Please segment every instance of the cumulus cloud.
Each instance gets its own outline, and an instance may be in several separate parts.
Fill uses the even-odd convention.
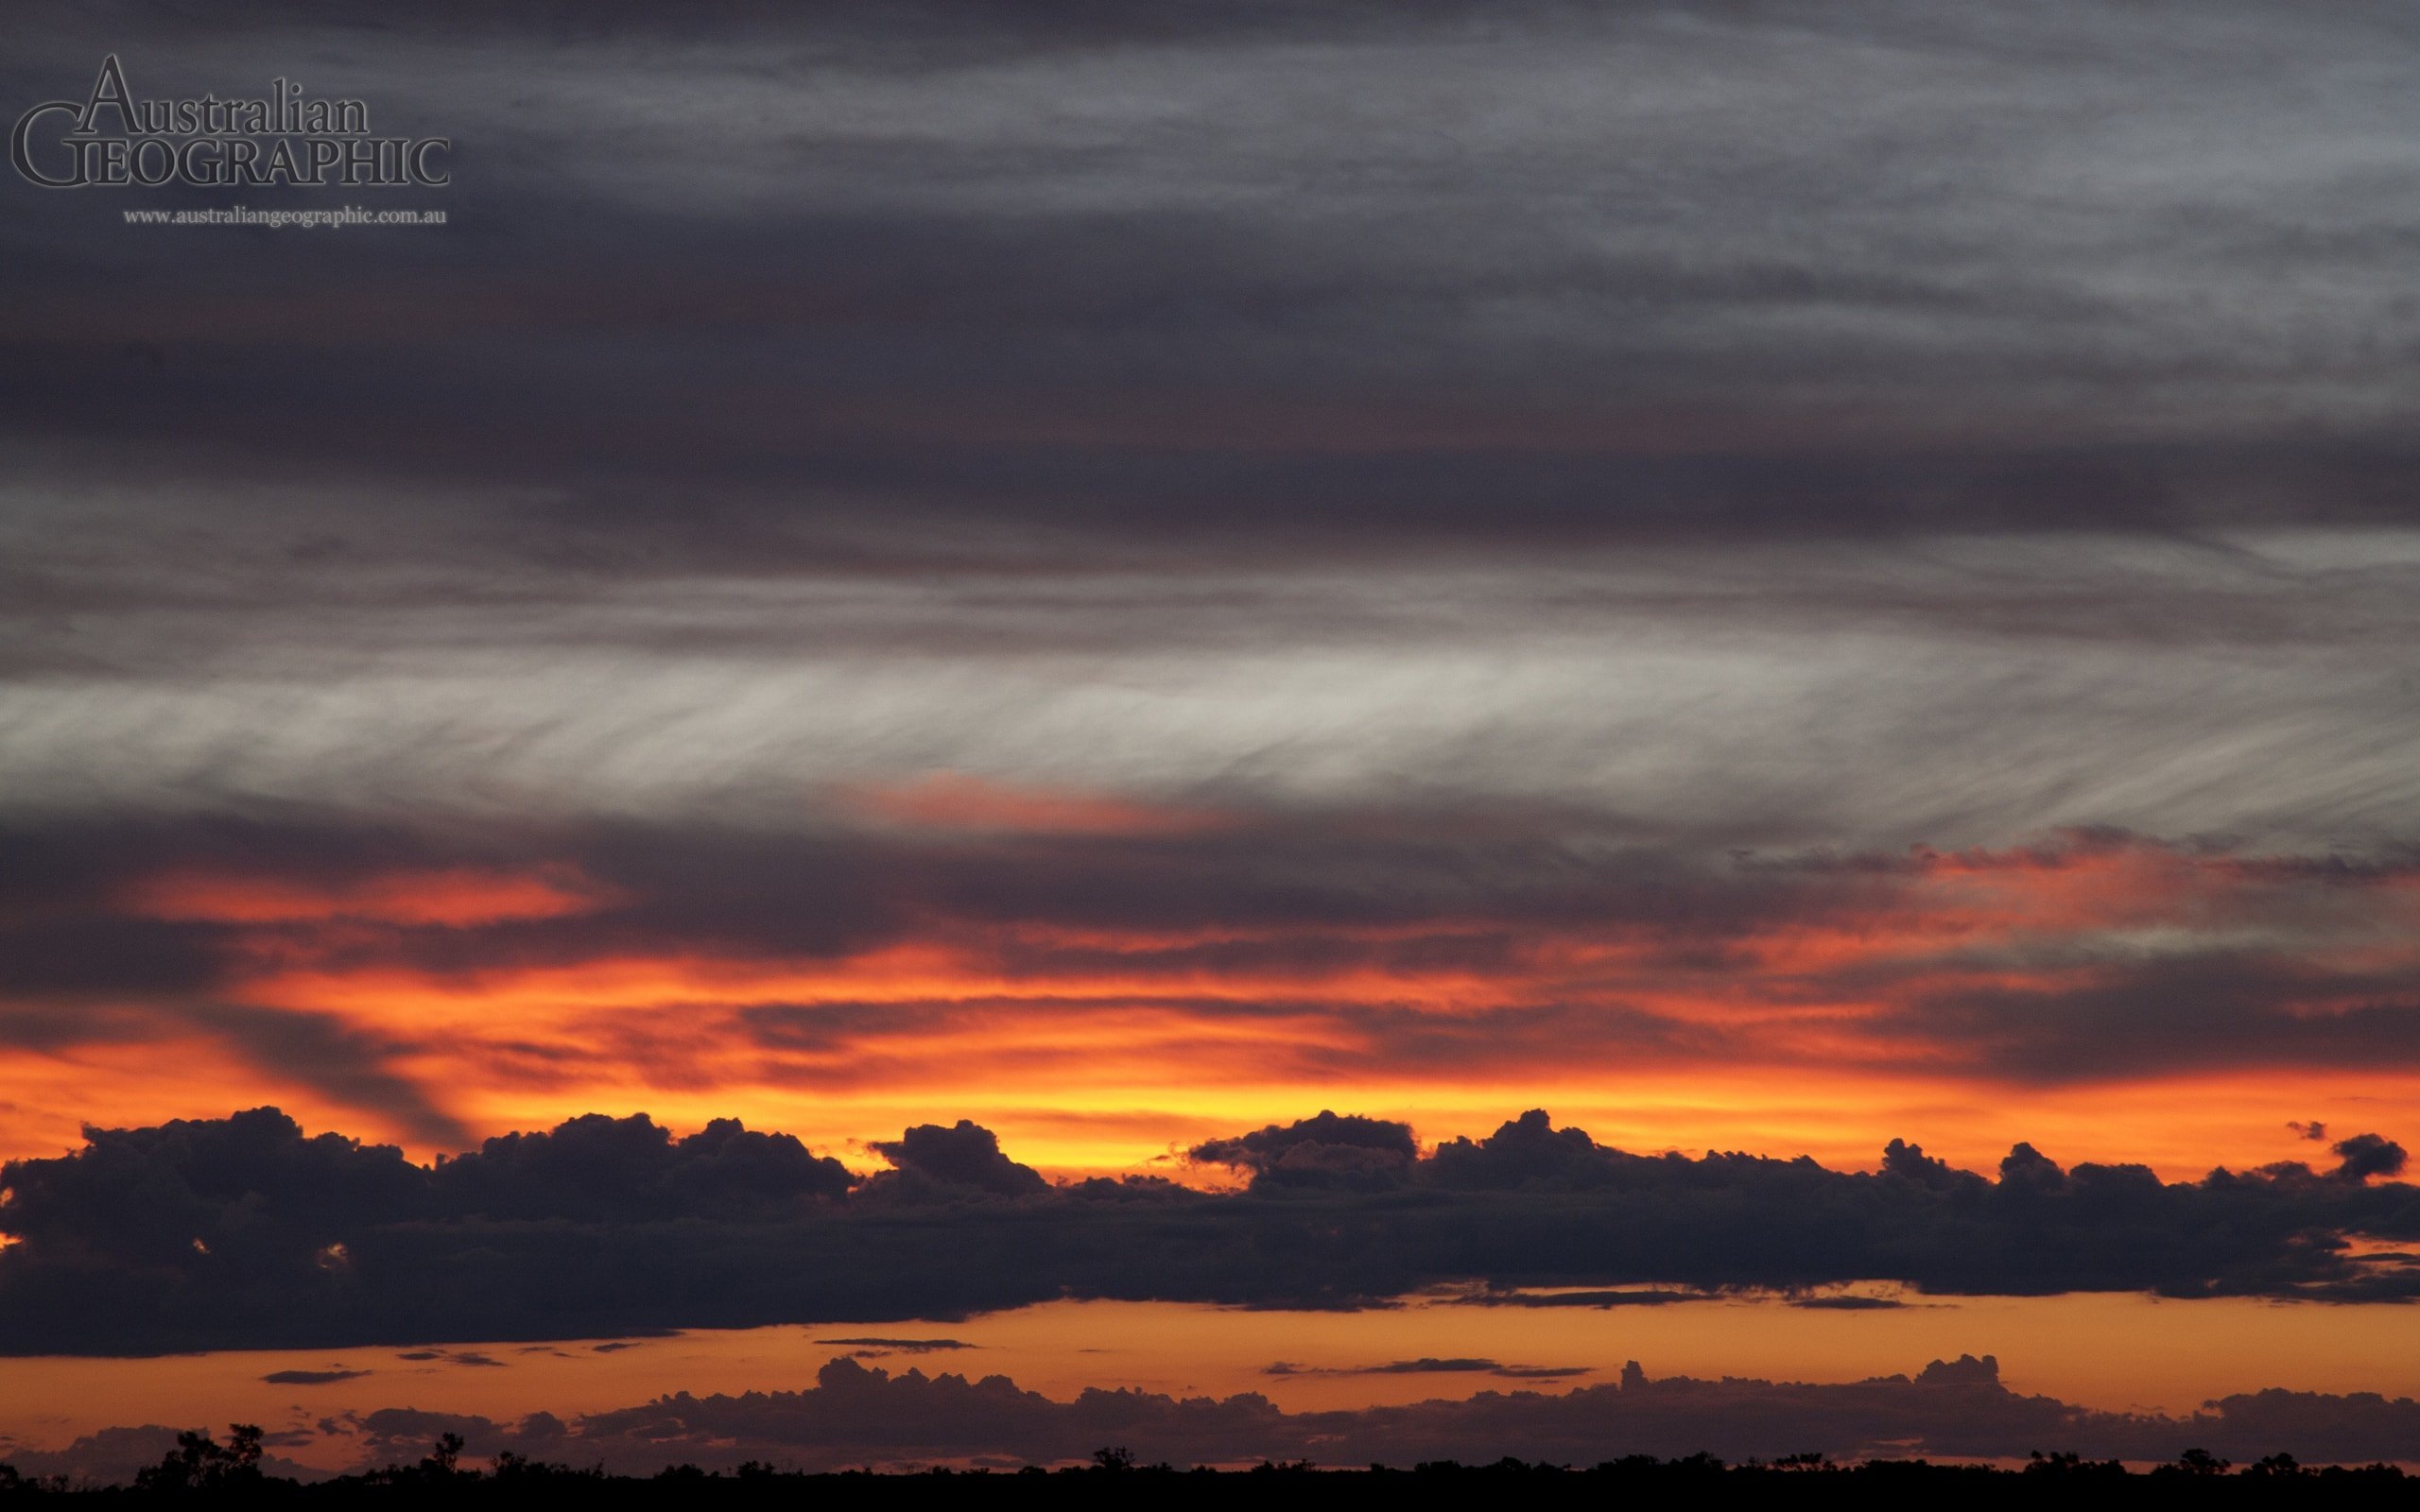
[[[2289,1162],[2170,1183],[2139,1166],[2056,1163],[2020,1148],[1993,1181],[1894,1141],[1878,1174],[1838,1173],[1807,1159],[1628,1154],[1530,1112],[1484,1140],[1451,1140],[1426,1157],[1338,1168],[1322,1156],[1316,1181],[1287,1161],[1298,1150],[1402,1150],[1409,1129],[1329,1113],[1233,1141],[1264,1163],[1242,1193],[1202,1194],[1148,1178],[1050,1186],[970,1123],[920,1125],[896,1143],[901,1167],[856,1181],[784,1140],[719,1123],[680,1141],[646,1120],[581,1119],[428,1168],[260,1109],[229,1119],[95,1132],[82,1152],[6,1166],[0,1228],[18,1241],[0,1250],[0,1348],[12,1352],[111,1352],[595,1336],[678,1328],[947,1318],[1066,1297],[1323,1307],[1378,1306],[1426,1286],[1474,1285],[1464,1301],[1523,1307],[1667,1305],[1742,1287],[1798,1296],[1854,1281],[1895,1281],[1923,1293],[2018,1295],[2074,1290],[2360,1300],[2420,1297],[2420,1280],[2397,1253],[2361,1253],[2352,1238],[2414,1239],[2412,1188],[2381,1177],[2391,1142],[2346,1141],[2348,1175]],[[475,1352],[422,1350],[403,1358],[493,1366]],[[588,1179],[534,1180],[559,1156]],[[596,1171],[624,1175],[600,1199]]]
[[[996,1134],[962,1118],[950,1127],[925,1124],[907,1129],[898,1141],[873,1142],[869,1148],[894,1164],[897,1176],[867,1183],[869,1196],[905,1189],[917,1193],[959,1191],[1005,1197],[1032,1196],[1047,1190],[1047,1182],[1033,1169],[1012,1160],[1001,1151]]]
[[[1271,1125],[1236,1137],[1207,1142],[1191,1148],[1187,1157],[1198,1162],[1221,1164],[1251,1172],[1254,1186],[1295,1186],[1382,1189],[1399,1184],[1416,1158],[1417,1147],[1409,1125],[1322,1111],[1314,1118],[1284,1125]]]
[[[747,1130],[737,1120],[713,1120],[700,1132],[679,1140],[642,1114],[617,1119],[590,1114],[565,1122],[549,1132],[512,1134],[487,1141],[474,1153],[440,1163],[431,1183],[435,1211],[448,1216],[628,1222],[690,1217],[737,1219],[786,1216],[804,1204],[844,1194],[853,1178],[837,1160],[812,1155],[795,1137]]]
[[[2360,1181],[2376,1177],[2393,1177],[2402,1174],[2407,1164],[2407,1153],[2401,1144],[2373,1133],[2362,1133],[2335,1143],[2331,1150],[2342,1159],[2334,1174],[2346,1180]]]

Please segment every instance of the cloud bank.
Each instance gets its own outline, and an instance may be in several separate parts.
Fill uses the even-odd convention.
[[[2352,1240],[2420,1241],[2420,1192],[2381,1177],[2403,1151],[2377,1136],[2348,1139],[2333,1171],[2294,1162],[2169,1183],[2140,1166],[2059,1165],[2023,1144],[1987,1179],[1893,1141],[1877,1174],[1836,1173],[1809,1160],[1627,1155],[1531,1111],[1483,1140],[1456,1139],[1420,1155],[1406,1128],[1332,1115],[1203,1145],[1202,1159],[1263,1162],[1243,1192],[1205,1193],[1150,1177],[1049,1185],[973,1124],[922,1125],[897,1143],[899,1168],[859,1178],[787,1139],[720,1122],[683,1140],[644,1119],[579,1118],[548,1133],[507,1136],[430,1168],[329,1133],[310,1138],[273,1108],[226,1119],[92,1133],[79,1153],[6,1166],[0,1257],[0,1349],[11,1353],[103,1353],[593,1336],[678,1328],[943,1319],[1064,1297],[1297,1307],[1361,1307],[1438,1284],[1478,1284],[1478,1300],[1519,1298],[1515,1288],[1650,1288],[1564,1298],[1595,1306],[1737,1287],[1787,1291],[1885,1280],[1936,1293],[2024,1295],[2080,1290],[2376,1302],[2420,1297],[2409,1254]]]

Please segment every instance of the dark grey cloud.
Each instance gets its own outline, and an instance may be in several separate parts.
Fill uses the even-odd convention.
[[[1426,1357],[1394,1361],[1379,1365],[1352,1366],[1314,1366],[1276,1361],[1263,1370],[1265,1375],[1284,1377],[1308,1375],[1385,1376],[1481,1374],[1513,1380],[1564,1380],[1593,1373],[1591,1366],[1557,1366],[1507,1364],[1486,1357]]]
[[[978,1194],[1011,1198],[1039,1195],[1048,1190],[1048,1183],[1033,1169],[1009,1159],[994,1132],[961,1118],[954,1125],[922,1125],[908,1128],[898,1141],[873,1142],[868,1148],[894,1165],[896,1172],[869,1182],[868,1195]]]
[[[1265,524],[1376,517],[1470,530],[1483,482],[1498,531],[1736,522],[1789,528],[1975,520],[2039,524],[2323,508],[2389,510],[2386,408],[2362,385],[2395,393],[2394,266],[2413,234],[2374,132],[2408,109],[2386,61],[2410,39],[2369,16],[2292,28],[2243,9],[2178,27],[2076,8],[1960,21],[1875,5],[1815,23],[1699,8],[1600,13],[1544,8],[1393,21],[1297,13],[1247,25],[1038,27],[968,12],[953,27],[818,13],[700,28],[667,53],[641,17],[555,31],[481,26],[481,66],[436,72],[462,45],[444,31],[288,16],[236,43],[163,17],[147,77],[164,89],[296,53],[399,119],[460,139],[462,235],[181,248],[181,282],[224,301],[135,314],[91,334],[54,313],[23,338],[52,372],[17,400],[33,417],[126,437],[143,411],[274,455],[340,429],[356,455],[510,475],[733,474],[928,502],[980,486],[984,504],[1132,531],[1135,495]],[[36,215],[18,232],[34,266],[77,294],[158,256],[12,182]],[[59,20],[10,68],[15,90],[82,83],[102,28]],[[699,533],[645,510],[653,539],[734,550],[764,508]],[[2251,458],[2212,450],[2249,411],[2269,420]],[[297,408],[355,424],[278,428],[253,417]],[[268,406],[233,406],[212,381],[233,370]],[[327,349],[382,352],[330,382]],[[1328,423],[1298,439],[1279,423],[1306,407]]]
[[[827,1345],[849,1346],[896,1352],[917,1353],[961,1350],[979,1347],[964,1341],[951,1338],[909,1338],[880,1336],[853,1336],[849,1337],[820,1337],[815,1342]]]
[[[261,1378],[264,1383],[273,1384],[318,1385],[335,1383],[365,1378],[375,1372],[370,1370],[336,1367],[327,1369],[288,1369],[270,1372]]]
[[[1322,1111],[1313,1118],[1199,1144],[1187,1153],[1197,1162],[1222,1164],[1250,1173],[1255,1186],[1385,1189],[1402,1184],[1417,1156],[1417,1144],[1409,1125]]]
[[[683,1218],[758,1220],[786,1216],[846,1192],[853,1178],[836,1160],[813,1155],[793,1136],[748,1131],[737,1120],[715,1120],[698,1133],[679,1140],[643,1115],[618,1119],[593,1114],[568,1121],[549,1132],[510,1134],[486,1141],[476,1151],[441,1164],[430,1178],[432,1213],[496,1221],[646,1222]]]
[[[2292,1162],[2167,1183],[2144,1167],[2056,1164],[2021,1145],[1991,1181],[1894,1140],[1877,1175],[1835,1173],[1807,1159],[1624,1154],[1530,1112],[1484,1140],[1453,1139],[1421,1160],[1334,1170],[1333,1152],[1374,1146],[1264,1138],[1259,1147],[1322,1151],[1316,1182],[1278,1156],[1240,1194],[1204,1194],[1147,1177],[1051,1187],[1008,1158],[980,1126],[926,1125],[896,1143],[903,1164],[838,1196],[837,1167],[728,1123],[677,1143],[646,1120],[584,1119],[424,1169],[389,1149],[302,1131],[272,1109],[226,1120],[104,1132],[75,1156],[9,1164],[0,1222],[18,1242],[0,1251],[0,1350],[98,1353],[579,1337],[681,1328],[945,1319],[1065,1297],[1324,1308],[1383,1305],[1427,1287],[1477,1284],[1461,1297],[1498,1305],[1637,1306],[1742,1289],[1795,1297],[1855,1281],[1895,1281],[1922,1293],[2022,1295],[2080,1290],[2357,1301],[2411,1299],[2415,1275],[2398,1254],[2359,1254],[2352,1238],[2420,1239],[2412,1187],[2377,1179],[2384,1142],[2362,1143],[2330,1174]],[[424,1351],[405,1357],[493,1365],[486,1356]],[[1301,1125],[1314,1136],[1335,1133],[1332,1117]]]
[[[2338,972],[2280,952],[2239,953],[2220,949],[2204,954],[2113,960],[2057,986],[1957,989],[1927,993],[1881,1016],[1877,1028],[1950,1048],[1951,1057],[1997,1075],[2030,1083],[2124,1077],[2256,1061],[2342,1069],[2398,1060],[2420,1029],[2420,986],[2408,971]],[[2073,1057],[2085,1041],[2095,1045],[2091,1068],[2078,1068]]]
[[[1703,1291],[1653,1287],[1627,1287],[1619,1289],[1588,1289],[1542,1292],[1482,1290],[1453,1297],[1455,1304],[1490,1307],[1608,1309],[1618,1307],[1653,1307],[1716,1299],[1720,1294]]]
[[[2338,1143],[2331,1148],[2342,1159],[2335,1174],[2344,1180],[2359,1181],[2377,1177],[2392,1177],[2402,1175],[2408,1162],[2407,1152],[2401,1144],[2373,1133],[2363,1133]]]
[[[414,1141],[448,1148],[465,1143],[472,1138],[469,1126],[441,1106],[432,1092],[390,1069],[395,1042],[365,1032],[336,1014],[267,1008],[243,1004],[202,1004],[188,1008],[183,1020],[216,1036],[268,1079],[303,1085],[344,1106],[381,1118]]]

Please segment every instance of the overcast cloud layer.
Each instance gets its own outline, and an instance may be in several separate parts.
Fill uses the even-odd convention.
[[[478,15],[349,23],[264,8],[253,30],[157,8],[32,17],[0,76],[10,98],[78,97],[111,48],[142,96],[251,87],[277,73],[370,101],[382,127],[456,139],[455,225],[417,236],[126,228],[107,196],[9,185],[7,666],[0,769],[13,809],[251,805],[786,814],[813,782],[937,767],[1124,791],[1354,800],[1375,789],[1551,795],[1716,834],[1960,845],[2075,822],[2360,846],[2409,824],[2415,524],[2408,489],[2416,216],[2411,21],[2394,9],[1838,7],[1814,19],[1754,8],[1166,8],[1136,27],[1084,7],[646,18],[585,9],[522,29]]]

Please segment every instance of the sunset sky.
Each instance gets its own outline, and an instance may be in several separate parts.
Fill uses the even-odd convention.
[[[374,1410],[482,1414],[491,1447],[644,1431],[591,1414],[668,1391],[819,1390],[795,1411],[827,1427],[770,1443],[847,1458],[874,1389],[806,1341],[1012,1331],[985,1366],[1050,1399],[1012,1446],[950,1427],[896,1452],[1081,1457],[1086,1380],[1017,1319],[1057,1298],[1128,1307],[1152,1364],[1090,1383],[1183,1394],[1267,1390],[1290,1414],[1441,1403],[1504,1382],[1485,1368],[1371,1396],[1356,1372],[1467,1359],[1615,1400],[1624,1344],[1580,1364],[1531,1357],[1550,1290],[1674,1286],[1650,1376],[1851,1383],[1884,1370],[1855,1332],[1910,1297],[1968,1299],[1891,1339],[1906,1392],[1979,1391],[1955,1358],[1996,1351],[2012,1386],[2098,1411],[2188,1413],[2232,1391],[2420,1392],[2356,1341],[2402,1340],[2420,1358],[2420,29],[2393,6],[458,6],[396,16],[163,4],[12,11],[0,94],[85,100],[104,55],[141,99],[258,95],[276,77],[452,147],[445,188],[44,188],[0,175],[0,1452],[221,1413],[97,1356],[577,1342],[787,1327],[794,1344],[612,1349],[613,1386],[363,1383],[343,1442],[289,1441],[296,1462],[337,1469],[429,1426]],[[1355,1308],[1478,1284],[1532,1299],[1219,1365],[1189,1319],[1216,1305]],[[1582,1429],[1525,1418],[1195,1421],[1171,1403],[1169,1454],[1304,1442],[1555,1451]],[[2124,1377],[2103,1316],[2056,1310],[2208,1307],[2240,1352]],[[1396,1266],[1202,1260],[1295,1222],[1288,1201],[1384,1237]],[[129,208],[445,209],[419,228],[130,225]],[[446,1226],[523,1223],[515,1271],[475,1308],[396,1278],[468,1264]],[[562,1225],[652,1277],[635,1312],[548,1292]],[[164,1276],[262,1299],[197,1333],[165,1302]],[[2011,1419],[1925,1430],[1944,1452],[2023,1453]],[[631,1237],[678,1219],[729,1233],[724,1264]],[[2071,1419],[2077,1443],[2134,1456],[2182,1431]],[[2420,1407],[2341,1441],[2420,1462]],[[230,1366],[227,1380],[359,1381],[367,1367]],[[920,1242],[1031,1263],[925,1274]],[[748,1267],[814,1249],[794,1292]],[[954,1424],[943,1390],[881,1409]],[[282,1314],[267,1300],[317,1275],[335,1290]]]

